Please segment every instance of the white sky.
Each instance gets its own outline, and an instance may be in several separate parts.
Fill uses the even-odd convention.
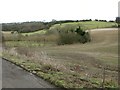
[[[1,13],[0,14],[0,23],[11,22],[17,22],[34,21],[43,21],[43,20],[47,21],[51,21],[52,19],[61,20],[73,20],[90,19],[102,19],[111,20],[115,20],[115,16],[116,18],[118,15],[118,1],[120,0],[0,0],[0,9]]]

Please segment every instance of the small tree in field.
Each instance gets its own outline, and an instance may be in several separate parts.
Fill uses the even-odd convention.
[[[85,43],[89,41],[90,41],[90,34],[89,33],[82,30],[80,26],[74,31],[79,35],[79,42],[81,43]]]

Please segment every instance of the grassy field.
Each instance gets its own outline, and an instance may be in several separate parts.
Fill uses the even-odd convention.
[[[86,22],[73,22],[75,23],[71,22],[73,23],[68,23],[56,24],[51,27],[50,30],[56,30],[57,29],[64,30],[69,29],[67,30],[72,29],[74,29],[79,26],[82,26],[80,27],[84,30],[87,30],[99,28],[106,28],[110,27],[108,28],[117,26],[117,24],[113,22],[104,22],[92,21],[88,21]]]
[[[3,57],[8,58],[8,59],[24,68],[33,73],[56,85],[57,86],[67,88],[89,88],[98,87],[96,88],[103,87],[108,87],[112,88],[114,87],[118,87],[117,83],[118,79],[118,30],[114,30],[98,31],[91,31],[90,33],[92,41],[88,43],[84,44],[79,44],[65,45],[59,46],[53,43],[52,44],[44,43],[33,41],[9,41],[5,42],[6,47],[7,47],[5,51],[3,53]],[[91,24],[91,28],[96,28],[100,23],[95,26]],[[60,25],[56,25],[50,28],[50,29],[58,27]],[[63,24],[59,27],[63,27],[69,24],[67,23],[68,24]],[[69,23],[71,27],[73,25],[78,25],[78,23],[73,24]],[[84,25],[90,25],[89,21],[84,23],[87,23]],[[105,82],[103,84],[103,82],[104,77],[105,78]],[[101,26],[103,25],[101,22]],[[31,35],[29,36],[33,36],[33,34]],[[8,34],[3,34],[5,35],[9,34],[7,33]],[[94,21],[93,24],[95,23]]]
[[[60,41],[59,36],[61,36],[57,34],[59,34],[59,31],[67,31],[71,30],[69,31],[73,30],[73,31],[80,26],[82,26],[80,27],[84,30],[90,30],[96,28],[109,28],[107,27],[111,28],[115,27],[118,25],[114,22],[102,22],[98,21],[100,22],[96,21],[89,21],[85,22],[76,22],[68,23],[56,24],[50,27],[49,29],[45,30],[46,29],[37,31],[34,32],[24,33],[16,33],[18,32],[13,33],[12,31],[3,31],[4,39],[7,41],[22,41],[20,40],[25,41],[36,41],[44,44],[45,43],[58,43],[59,39]],[[72,37],[76,37],[76,38],[78,37],[72,34],[71,36],[70,34],[67,36]],[[67,37],[66,34],[65,36]]]
[[[26,33],[21,33],[23,36],[28,35],[28,36],[31,35],[39,35],[37,34],[42,35],[46,33],[46,30],[38,30],[38,31]],[[3,31],[3,34],[9,35],[13,34],[11,32],[13,31]]]
[[[37,31],[28,33],[22,33],[22,35],[34,35],[38,34],[42,35],[46,33],[46,30],[41,30]]]
[[[100,22],[96,21],[87,21],[85,22],[76,22],[68,23],[56,24],[50,27],[48,30],[58,30],[56,29],[65,30],[69,30],[77,28],[78,26],[82,26],[80,27],[84,30],[89,30],[99,28],[108,28],[117,27],[117,23],[113,22],[102,22],[98,21]],[[27,33],[20,33],[23,35],[35,35],[38,34],[36,35],[41,34],[39,35],[44,34],[48,31],[46,30],[38,30],[38,31]],[[9,34],[7,35],[11,34],[11,31],[3,31],[4,34]]]
[[[118,24],[111,22],[101,22],[94,21],[90,22],[80,22],[68,23],[56,24],[51,27],[47,30],[42,30],[34,32],[26,33],[12,33],[9,31],[5,32],[3,31],[4,38],[5,42],[3,42],[4,49],[3,53],[3,57],[6,58],[12,62],[22,67],[30,72],[35,74],[56,85],[57,86],[65,88],[100,88],[106,87],[113,88],[118,87],[117,80],[118,82],[118,32],[119,31],[112,27],[118,26],[116,25]],[[79,25],[84,30],[89,30],[89,33],[91,37],[91,42],[88,42],[84,44],[77,43],[69,45],[57,45],[56,42],[58,39],[58,34],[56,34],[57,29],[58,30],[75,30]],[[109,28],[107,27],[114,29],[112,30],[97,30],[93,31],[90,29],[103,28]]]

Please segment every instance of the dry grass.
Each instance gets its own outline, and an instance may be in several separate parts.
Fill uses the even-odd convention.
[[[96,87],[100,87],[102,82],[101,82],[103,78],[103,66],[105,69],[105,86],[110,87],[117,87],[117,83],[116,83],[118,79],[117,73],[118,69],[117,70],[118,54],[117,50],[118,48],[118,41],[117,43],[118,37],[118,31],[117,30],[113,30],[109,31],[97,31],[91,32],[92,40],[92,42],[84,44],[65,45],[61,46],[40,47],[20,47],[16,48],[13,50],[10,49],[9,52],[10,53],[14,55],[17,53],[18,56],[19,54],[21,58],[25,60],[30,60],[35,63],[39,63],[43,65],[44,66],[40,68],[45,71],[44,73],[48,72],[50,74],[51,71],[60,72],[64,73],[59,75],[54,79],[56,80],[65,80],[65,81],[61,83],[66,85],[65,86],[68,87],[67,85],[71,85],[69,87],[77,87],[83,86],[83,87],[88,85],[89,86],[93,85],[94,87],[94,84],[98,86]],[[87,80],[88,81],[80,82],[83,80]],[[52,79],[51,78],[49,79],[54,81],[53,82],[55,81]],[[66,84],[65,83],[66,82],[68,83]]]

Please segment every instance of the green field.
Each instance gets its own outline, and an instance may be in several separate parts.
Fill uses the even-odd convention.
[[[65,30],[69,30],[74,29],[79,26],[82,26],[80,27],[84,30],[89,30],[99,28],[108,28],[117,27],[117,23],[113,22],[102,22],[98,21],[100,22],[96,21],[89,21],[85,22],[76,22],[68,23],[56,24],[52,26],[47,30],[39,30],[34,32],[26,33],[22,33],[22,35],[32,35],[41,34],[39,35],[44,34],[48,31],[51,30],[58,30],[56,29]],[[3,31],[4,34],[11,34],[11,31]]]
[[[79,26],[82,26],[80,27],[84,30],[87,30],[99,28],[108,28],[117,26],[117,24],[113,22],[112,23],[110,22],[104,22],[92,21],[88,21],[86,22],[80,22],[68,23],[56,24],[51,27],[50,30],[52,30],[56,29],[54,30],[59,29],[63,30],[68,29],[74,29]]]
[[[6,49],[3,53],[3,57],[10,59],[13,62],[21,66],[31,72],[34,73],[57,86],[67,88],[89,88],[98,87],[96,88],[104,87],[108,87],[112,88],[114,87],[118,87],[117,80],[118,82],[118,30],[112,29],[114,30],[102,30],[90,31],[91,38],[91,42],[90,42],[83,44],[78,43],[69,45],[63,45],[59,46],[57,45],[53,42],[49,41],[50,37],[47,37],[48,42],[43,42],[35,41],[36,39],[29,41],[12,41],[12,39],[5,42],[3,43],[6,47]],[[68,25],[73,28],[79,26],[81,23],[89,27],[89,29],[97,28],[101,26],[102,28],[105,27],[110,27],[116,23],[107,23],[103,22],[99,23],[93,22],[92,23],[88,22],[80,22],[78,23],[66,23],[61,25],[61,26],[57,24],[57,25],[52,26],[49,30],[56,30],[57,27],[59,29],[67,27],[66,25]],[[32,39],[35,35],[38,37],[34,31],[34,36],[33,34],[29,34],[31,38]],[[7,38],[8,33],[3,35]],[[105,82],[104,83],[102,82],[103,78],[105,78]],[[40,34],[39,39],[41,36]]]
[[[41,30],[37,31],[28,33],[22,33],[22,35],[33,35],[40,34],[41,35],[46,33],[46,30]]]

